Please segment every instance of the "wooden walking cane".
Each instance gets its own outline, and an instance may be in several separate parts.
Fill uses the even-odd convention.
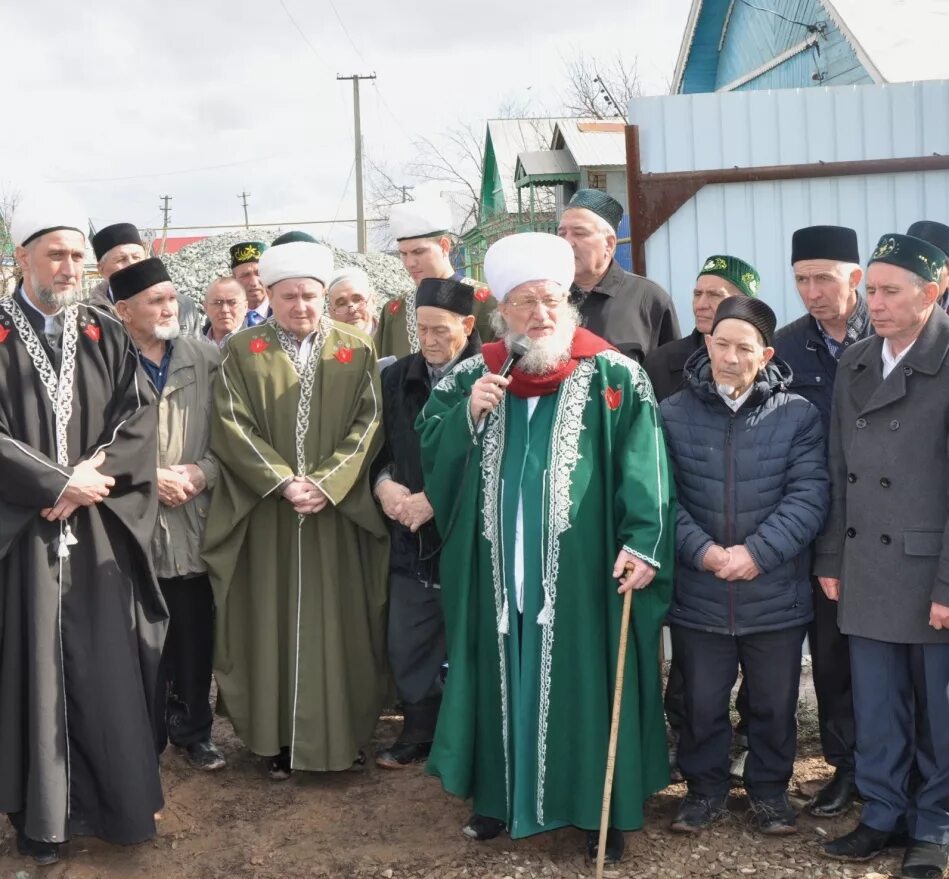
[[[596,864],[596,879],[603,879],[607,834],[608,830],[618,736],[620,720],[629,624],[631,613],[631,602],[633,590],[631,589],[624,594],[618,653],[615,687],[613,699],[611,728],[608,749]],[[627,566],[627,572],[631,566]]]

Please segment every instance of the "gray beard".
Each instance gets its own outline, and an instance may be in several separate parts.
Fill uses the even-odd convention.
[[[76,304],[79,300],[79,294],[77,290],[59,295],[55,294],[51,288],[36,288],[36,294],[41,304],[49,308],[58,310]]]
[[[174,323],[169,326],[155,326],[153,333],[155,338],[160,341],[168,341],[176,339],[180,333],[180,327],[178,323]]]
[[[530,374],[542,375],[552,372],[570,358],[570,351],[574,335],[579,324],[579,316],[576,308],[569,306],[561,318],[553,335],[532,341],[530,349],[517,364],[517,369]],[[505,343],[509,348],[509,341],[515,334],[509,330],[505,335]]]

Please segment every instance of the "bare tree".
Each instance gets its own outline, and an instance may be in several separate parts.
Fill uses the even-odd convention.
[[[641,83],[635,59],[627,63],[619,52],[612,59],[600,64],[579,50],[575,50],[572,56],[564,59],[567,86],[563,99],[564,107],[568,115],[601,118],[618,117],[625,118],[630,100],[642,95]]]
[[[19,193],[7,185],[2,185],[0,189],[0,296],[5,295],[9,290],[17,276],[17,267],[13,258],[14,246],[10,230],[14,213],[19,199]]]

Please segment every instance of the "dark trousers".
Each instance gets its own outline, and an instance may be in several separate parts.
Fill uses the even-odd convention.
[[[771,798],[785,792],[792,774],[796,749],[796,709],[800,682],[801,652],[806,626],[776,631],[737,636],[709,633],[673,625],[672,630],[673,652],[679,656],[685,687],[685,716],[679,739],[678,763],[691,792],[708,797],[723,797],[730,788],[729,752],[732,734],[729,712],[730,695],[741,664],[748,693],[747,733],[749,753],[744,772],[745,789],[755,799]]]
[[[156,699],[160,700],[156,710],[156,745],[160,754],[169,740],[175,745],[183,746],[210,739],[213,718],[209,703],[213,656],[214,610],[213,594],[208,576],[203,574],[195,577],[159,579],[159,583],[169,611],[170,619],[160,665]]]
[[[685,687],[683,675],[675,652],[673,651],[670,663],[669,673],[664,698],[664,708],[668,724],[677,737],[685,721]],[[735,701],[738,717],[738,722],[735,727],[735,734],[743,736],[747,736],[748,698],[747,686],[743,675]]]
[[[949,844],[949,644],[897,644],[849,636],[856,726],[856,782],[865,803],[860,821],[880,831],[907,830],[912,838],[942,844]],[[914,757],[921,777],[915,790],[910,784]]]
[[[440,589],[426,584],[415,578],[393,572],[390,576],[389,617],[387,630],[389,659],[398,694],[403,704],[405,726],[400,740],[416,743],[432,741],[442,692],[441,668],[447,652]]]
[[[808,631],[809,645],[812,658],[813,679],[817,701],[820,736],[823,755],[826,761],[836,768],[853,771],[856,739],[851,678],[851,665],[848,638],[840,632],[837,623],[837,602],[829,601],[815,579],[813,583],[815,616]]]

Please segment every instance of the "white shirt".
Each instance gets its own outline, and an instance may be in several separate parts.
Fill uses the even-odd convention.
[[[30,308],[44,319],[45,325],[44,331],[47,335],[57,333],[60,328],[55,318],[65,310],[61,308],[51,315],[48,315],[40,310],[32,301],[24,289],[23,292],[23,299]]]
[[[881,350],[882,368],[882,375],[885,380],[893,370],[911,349],[915,343],[916,339],[911,343],[899,354],[894,356],[892,350],[889,339],[884,339]]]
[[[753,383],[745,392],[734,399],[732,399],[723,392],[720,386],[716,386],[716,389],[724,401],[733,412],[737,412],[740,407],[748,398],[754,387]]]
[[[269,298],[265,298],[258,307],[247,310],[256,312],[260,317],[262,322],[268,319],[268,311],[270,307]]]
[[[301,365],[307,363],[311,352],[316,334],[316,330],[309,334],[301,341],[297,342],[299,353],[299,361]]]
[[[523,495],[519,492],[518,506],[515,530],[515,546],[514,569],[516,596],[517,611],[522,614],[524,609],[524,556]],[[528,421],[532,418],[540,397],[527,397]]]

